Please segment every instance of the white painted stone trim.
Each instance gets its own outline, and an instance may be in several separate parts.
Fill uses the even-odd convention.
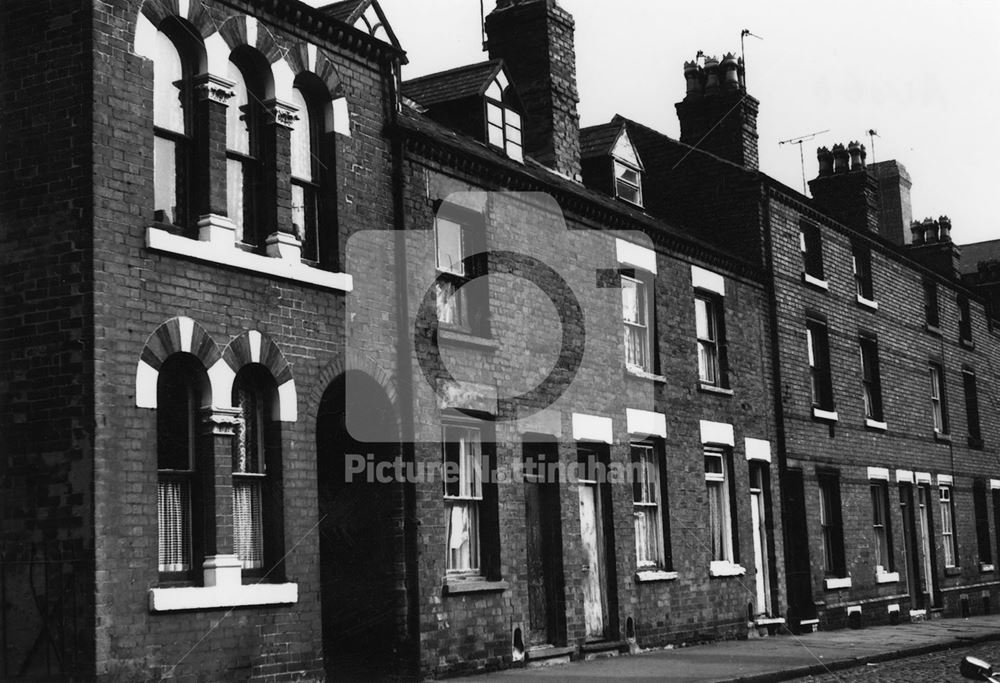
[[[136,397],[135,396],[136,407],[156,409],[157,405],[157,393],[158,371],[141,359],[137,365],[135,385]]]
[[[636,582],[672,581],[678,579],[678,572],[674,571],[667,571],[656,569],[638,569],[635,575]]]
[[[852,586],[852,581],[851,577],[844,577],[840,578],[827,578],[824,582],[824,586],[826,590],[833,590],[851,588]]]
[[[625,265],[630,265],[654,274],[657,274],[656,256],[655,251],[649,248],[637,245],[616,237],[616,253],[618,262]]]
[[[869,480],[882,480],[889,481],[890,476],[888,468],[874,467],[867,467],[867,475]]]
[[[746,456],[747,460],[756,460],[771,463],[771,446],[769,441],[751,438],[745,438],[745,444]]]
[[[882,431],[887,431],[887,423],[883,421],[874,420],[866,417],[866,427],[877,430]]]
[[[547,408],[538,412],[522,418],[518,418],[517,422],[520,433],[536,433],[554,436],[558,438],[562,436],[562,416],[560,411],[551,408]]]
[[[937,484],[940,485],[953,486],[953,476],[946,474],[938,474],[936,478],[937,480]]]
[[[829,411],[814,407],[812,410],[813,417],[821,420],[833,422],[839,421],[839,414],[835,411]]]
[[[920,484],[924,483],[928,484],[931,483],[931,474],[928,472],[916,472],[914,475],[915,483]]]
[[[859,294],[857,297],[857,303],[861,305],[869,308],[873,310],[878,310],[879,306],[878,301],[868,299],[863,297]]]
[[[735,445],[733,426],[731,424],[700,420],[700,430],[701,440],[703,444],[708,444],[727,445],[731,447]]]
[[[1000,479],[990,479],[990,489],[993,490],[1000,489]]]
[[[725,296],[725,280],[723,276],[695,265],[691,265],[692,284],[694,288],[701,289],[715,293],[722,296]]]
[[[746,569],[741,565],[725,561],[711,561],[709,570],[710,576],[717,577],[723,577],[742,576],[746,574]]]
[[[199,587],[151,588],[148,594],[150,612],[166,612],[182,610],[216,609],[221,608],[249,606],[292,604],[298,601],[298,583],[268,584],[261,583],[252,585]]]
[[[862,613],[862,607],[859,605],[847,606],[847,614],[850,615],[855,613],[860,614]]]
[[[907,483],[914,484],[914,473],[908,470],[896,469],[896,481],[899,483]]]
[[[278,420],[285,422],[297,422],[297,394],[294,379],[290,379],[278,387],[279,411]]]
[[[900,608],[898,603],[894,604],[889,604],[888,607],[888,613],[896,613],[900,612]]]
[[[803,282],[811,286],[824,290],[829,290],[829,286],[828,281],[824,279],[820,279],[806,273],[803,273]]]
[[[654,436],[662,438],[666,438],[666,414],[656,412],[627,408],[626,412],[627,430],[630,435],[637,435]]]
[[[328,272],[303,264],[247,252],[234,248],[226,248],[214,243],[182,237],[157,228],[149,227],[146,234],[146,244],[149,249],[173,254],[237,269],[313,285],[326,289],[347,292],[353,291],[353,278],[349,274]]]
[[[900,580],[900,576],[898,572],[877,572],[876,577],[877,584],[895,583]]]
[[[209,379],[212,389],[212,402],[214,408],[232,409],[232,389],[236,374],[226,361],[221,357],[208,370]]]
[[[613,424],[611,418],[583,414],[572,413],[573,439],[579,441],[596,441],[611,444],[613,440]]]

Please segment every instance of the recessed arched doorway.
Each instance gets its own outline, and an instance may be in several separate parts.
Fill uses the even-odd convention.
[[[377,468],[378,463],[392,463],[401,455],[396,411],[384,388],[366,373],[351,370],[336,377],[324,393],[317,416],[317,469],[319,493],[321,601],[325,660],[329,677],[333,680],[367,679],[399,676],[408,669],[404,644],[406,625],[403,496],[403,483],[396,481],[391,468]],[[372,477],[379,469],[390,479]]]

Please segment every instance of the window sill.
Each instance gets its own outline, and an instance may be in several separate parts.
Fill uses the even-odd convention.
[[[197,610],[252,606],[295,604],[298,598],[298,585],[294,583],[272,584],[261,583],[249,585],[201,587],[155,588],[149,590],[149,612],[165,612],[187,610]]]
[[[975,343],[972,339],[966,338],[960,338],[959,342],[962,347],[967,349],[974,350],[976,347]]]
[[[826,578],[824,581],[824,588],[827,590],[832,590],[847,589],[852,587],[852,581],[851,577],[842,577],[838,578]]]
[[[476,578],[460,579],[456,578],[454,579],[445,579],[444,588],[444,595],[456,595],[472,593],[497,592],[505,591],[509,588],[509,584],[505,580],[493,581],[482,578]]]
[[[732,389],[699,382],[698,387],[699,392],[722,396],[731,397],[735,394]]]
[[[743,566],[727,561],[711,561],[709,571],[711,577],[727,577],[742,576],[746,574],[746,570]]]
[[[239,249],[234,245],[227,246],[223,244],[183,237],[155,227],[148,227],[146,233],[146,245],[150,250],[168,253],[220,265],[226,267],[295,281],[337,291],[348,292],[353,291],[353,278],[350,274],[329,272],[305,265],[300,259],[287,259],[246,252]]]
[[[950,434],[944,433],[937,431],[934,432],[934,437],[936,441],[944,443],[952,443],[952,438]]]
[[[438,341],[448,344],[459,346],[465,346],[479,349],[487,351],[496,351],[499,347],[499,343],[492,338],[479,336],[459,329],[439,326],[437,334]]]
[[[877,301],[868,299],[860,295],[857,295],[856,300],[859,305],[874,311],[876,311],[879,309],[879,305]]]
[[[946,566],[944,570],[945,576],[949,577],[953,577],[961,575],[961,567],[957,566]]]
[[[825,410],[817,407],[813,407],[812,412],[813,419],[830,422],[837,422],[839,419],[838,413],[834,411]]]
[[[674,571],[668,571],[657,569],[639,569],[635,575],[635,580],[640,583],[670,581],[678,579],[678,572]]]
[[[980,563],[979,567],[980,573],[991,573],[995,571],[995,565],[986,563]]]
[[[925,331],[930,334],[941,337],[941,331],[939,327],[931,324],[925,324]]]
[[[887,431],[887,423],[884,421],[875,420],[870,418],[866,418],[866,428],[873,430],[880,431],[884,432]]]
[[[803,273],[802,276],[803,282],[807,285],[820,290],[825,291],[829,291],[829,285],[827,280],[815,277],[807,273]]]
[[[661,383],[666,383],[667,380],[665,376],[655,374],[639,368],[626,366],[625,371],[626,376]]]
[[[881,584],[896,583],[900,581],[900,576],[898,572],[877,572],[876,577],[876,583]]]

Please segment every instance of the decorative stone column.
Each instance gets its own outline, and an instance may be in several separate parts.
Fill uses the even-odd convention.
[[[235,245],[235,226],[227,214],[227,179],[226,130],[228,101],[235,95],[233,82],[224,78],[210,74],[203,74],[195,78],[195,91],[197,96],[195,141],[196,145],[194,176],[191,185],[197,188],[199,219],[199,239],[231,247]]]
[[[291,130],[298,118],[296,106],[276,99],[263,102],[271,116],[266,129],[265,152],[269,167],[265,175],[265,197],[263,211],[268,234],[266,241],[266,252],[268,256],[298,262],[301,258],[301,239],[294,233],[292,220],[291,163]]]
[[[203,567],[204,586],[237,586],[241,584],[241,564],[235,554],[233,524],[232,479],[232,461],[237,429],[240,424],[240,413],[239,409],[204,408],[202,418],[204,446],[199,455],[198,471],[201,478],[201,488],[203,501],[205,557]]]

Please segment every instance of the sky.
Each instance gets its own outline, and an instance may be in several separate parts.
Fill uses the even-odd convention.
[[[1000,28],[1000,3],[995,0],[844,0],[834,4],[785,0],[718,0],[704,4],[677,0],[559,0],[574,17],[581,126],[605,123],[617,112],[677,138],[679,131],[674,104],[684,97],[683,62],[693,60],[699,50],[721,58],[727,51],[739,55],[742,28],[761,38],[745,37],[748,92],[761,102],[758,121],[760,170],[801,192],[803,176],[798,144],[778,142],[820,133],[802,144],[806,180],[817,176],[816,147],[859,140],[868,148],[868,162],[897,159],[911,175],[913,219],[947,215],[953,220],[953,237],[958,244],[1000,238],[1000,221],[993,216],[994,199],[1000,192],[1000,93],[996,46]],[[479,1],[475,0],[378,0],[410,60],[402,75],[406,79],[483,60]],[[483,0],[487,14],[496,0]],[[877,131],[873,146],[868,131]]]

